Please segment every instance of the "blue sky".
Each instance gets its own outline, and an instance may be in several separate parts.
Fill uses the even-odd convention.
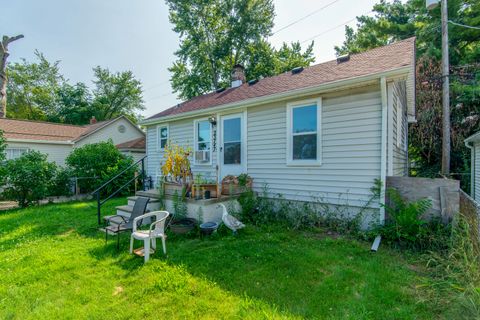
[[[163,0],[0,0],[0,34],[15,35],[23,32],[25,38],[11,45],[10,61],[18,61],[21,57],[32,61],[35,49],[44,53],[49,60],[60,60],[61,72],[72,82],[80,81],[91,85],[93,67],[98,66],[107,67],[112,71],[131,70],[143,83],[146,108],[143,116],[150,116],[179,102],[171,91],[168,68],[174,60],[174,52],[178,47],[178,36],[171,30],[173,26],[169,23],[167,8]],[[369,12],[377,0],[274,0],[276,11],[274,32],[311,13],[321,10],[275,34],[268,40],[278,48],[284,41],[306,41],[318,35],[315,39],[315,48],[316,63],[335,58],[333,47],[344,40],[344,23],[348,21],[350,26],[355,26],[354,17]]]

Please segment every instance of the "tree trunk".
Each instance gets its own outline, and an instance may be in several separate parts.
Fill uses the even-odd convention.
[[[8,81],[6,73],[7,59],[9,55],[8,49],[8,45],[13,42],[24,37],[23,35],[19,35],[14,37],[3,36],[3,38],[0,42],[0,118],[6,118],[7,94],[6,90],[7,86],[7,81]]]

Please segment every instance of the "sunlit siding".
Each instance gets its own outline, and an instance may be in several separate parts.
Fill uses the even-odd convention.
[[[408,121],[406,113],[407,104],[406,89],[406,85],[405,81],[399,81],[394,83],[393,88],[393,140],[393,176],[407,176],[407,143],[406,132],[408,124]]]
[[[478,141],[474,146],[474,150],[471,151],[474,152],[474,170],[473,175],[474,173],[474,177],[472,180],[474,184],[473,190],[474,194],[474,199],[478,202],[480,202],[480,144]]]
[[[169,131],[169,140],[171,143],[190,148],[193,150],[194,146],[194,119],[183,120],[175,121],[168,123]],[[162,162],[164,162],[164,152],[158,147],[157,126],[149,126],[147,129],[147,143],[148,165],[148,169],[147,173],[154,178],[160,173],[160,167]],[[216,171],[217,160],[216,151],[211,153],[212,160],[212,164],[202,165],[195,165],[193,159],[191,159],[191,165],[193,173],[196,174],[201,173],[204,177],[217,180]]]
[[[95,143],[102,141],[107,141],[111,139],[115,145],[119,144],[133,140],[143,137],[143,134],[128,121],[122,118],[121,118],[111,123],[88,136],[83,139],[79,140],[75,145],[75,147],[79,147],[86,144]],[[118,128],[122,125],[125,129],[123,132]]]
[[[247,141],[248,173],[254,178],[256,191],[261,191],[262,186],[266,184],[271,195],[282,194],[286,199],[309,201],[316,199],[333,204],[347,204],[353,206],[363,206],[371,197],[371,188],[375,179],[380,178],[381,140],[381,98],[379,85],[366,88],[340,92],[335,94],[323,95],[322,120],[322,164],[317,167],[292,167],[286,165],[286,102],[248,108],[248,136]]]
[[[22,142],[7,142],[7,149],[25,149],[38,151],[44,154],[47,154],[47,160],[55,163],[61,166],[65,166],[65,160],[72,150],[72,145],[64,144],[37,143],[33,142],[24,143]]]

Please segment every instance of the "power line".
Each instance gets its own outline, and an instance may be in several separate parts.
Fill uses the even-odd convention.
[[[162,86],[170,82],[170,80],[169,80],[162,82],[158,84],[154,85],[144,89],[144,91],[147,91],[152,89],[155,88]]]
[[[466,25],[455,22],[451,20],[448,20],[448,22],[454,25],[455,25],[467,28],[473,29],[480,30],[480,27]]]
[[[348,24],[356,20],[358,18],[356,17],[355,17],[343,23],[331,28],[321,32],[301,42],[301,44],[308,42],[325,34],[339,28]],[[361,15],[366,15],[371,13],[373,11],[370,11]]]
[[[146,99],[146,101],[150,101],[159,99],[167,96],[168,96],[176,94],[171,92],[170,93],[166,93],[159,96],[154,97],[149,99]]]
[[[322,11],[327,8],[339,1],[341,0],[334,0],[322,7],[292,22],[277,30],[272,33],[272,36],[283,30],[284,30],[292,26],[321,11]]]

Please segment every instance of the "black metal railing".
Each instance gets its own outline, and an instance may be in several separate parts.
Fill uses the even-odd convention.
[[[97,214],[98,224],[101,225],[101,206],[106,202],[115,196],[121,191],[128,186],[137,179],[141,178],[143,191],[147,190],[146,189],[146,180],[147,180],[145,172],[145,160],[148,156],[144,156],[144,157],[133,164],[126,168],[103,184],[90,194],[96,197],[97,205]],[[128,181],[115,191],[102,200],[101,198],[101,194],[104,189],[111,184],[120,177],[122,176],[132,168],[138,165],[141,162],[141,170],[140,174],[134,174],[134,177],[128,180]]]

